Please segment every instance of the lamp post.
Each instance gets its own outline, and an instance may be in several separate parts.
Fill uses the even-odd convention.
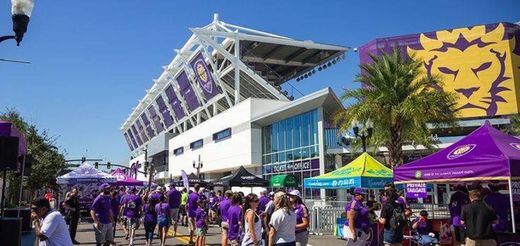
[[[34,4],[33,0],[11,0],[12,6],[12,12],[13,30],[15,35],[0,36],[0,42],[11,39],[15,39],[18,47],[22,40],[24,35],[27,30],[27,28],[33,8]]]
[[[198,162],[194,161],[193,162],[193,168],[197,169],[196,170],[197,177],[200,179],[200,169],[203,168],[203,164],[201,160],[200,155],[198,155]]]
[[[367,147],[366,143],[367,139],[371,137],[373,132],[373,123],[369,120],[367,120],[364,124],[360,124],[358,121],[354,120],[352,123],[353,133],[354,131],[355,136],[361,139],[363,147],[363,152],[366,152]]]

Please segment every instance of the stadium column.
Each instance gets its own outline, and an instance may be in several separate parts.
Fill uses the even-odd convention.
[[[317,120],[318,130],[318,139],[319,153],[320,175],[324,174],[325,172],[325,157],[326,151],[325,149],[324,124],[323,107],[319,107],[321,108],[318,108]],[[320,198],[324,200],[325,199],[326,195],[325,189],[320,189]]]
[[[235,70],[235,96],[235,105],[237,105],[240,101],[240,68],[239,64],[240,60],[240,48],[238,34],[235,38],[234,50],[235,56],[235,64],[234,62]]]

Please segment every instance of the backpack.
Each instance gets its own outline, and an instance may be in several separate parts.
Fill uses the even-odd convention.
[[[396,230],[403,227],[405,220],[404,212],[402,208],[398,203],[397,205],[393,210],[392,215],[390,219],[390,227],[394,230]]]

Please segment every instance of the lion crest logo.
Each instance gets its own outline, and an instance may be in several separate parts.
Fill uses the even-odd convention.
[[[422,172],[419,170],[418,169],[415,173],[415,178],[417,179],[421,179],[422,177]]]
[[[511,35],[504,23],[485,25],[419,34],[419,46],[413,47],[408,46],[407,53],[423,60],[427,75],[441,75],[444,83],[443,87],[445,91],[452,92],[458,96],[456,111],[463,117],[490,116],[509,114],[517,110],[516,98],[513,77],[520,76],[520,52],[519,35]]]
[[[471,152],[476,146],[476,144],[465,144],[467,145],[462,145],[452,150],[447,156],[448,159],[452,160],[458,158],[467,154]]]
[[[209,73],[202,59],[199,59],[195,64],[195,69],[201,85],[204,90],[209,93],[212,93],[213,87],[211,82]]]

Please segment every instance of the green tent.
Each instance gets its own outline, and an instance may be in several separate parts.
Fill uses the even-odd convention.
[[[285,174],[281,175],[276,175],[271,177],[270,182],[270,187],[276,188],[291,187],[297,187],[298,185],[297,179],[296,176],[289,174]]]

